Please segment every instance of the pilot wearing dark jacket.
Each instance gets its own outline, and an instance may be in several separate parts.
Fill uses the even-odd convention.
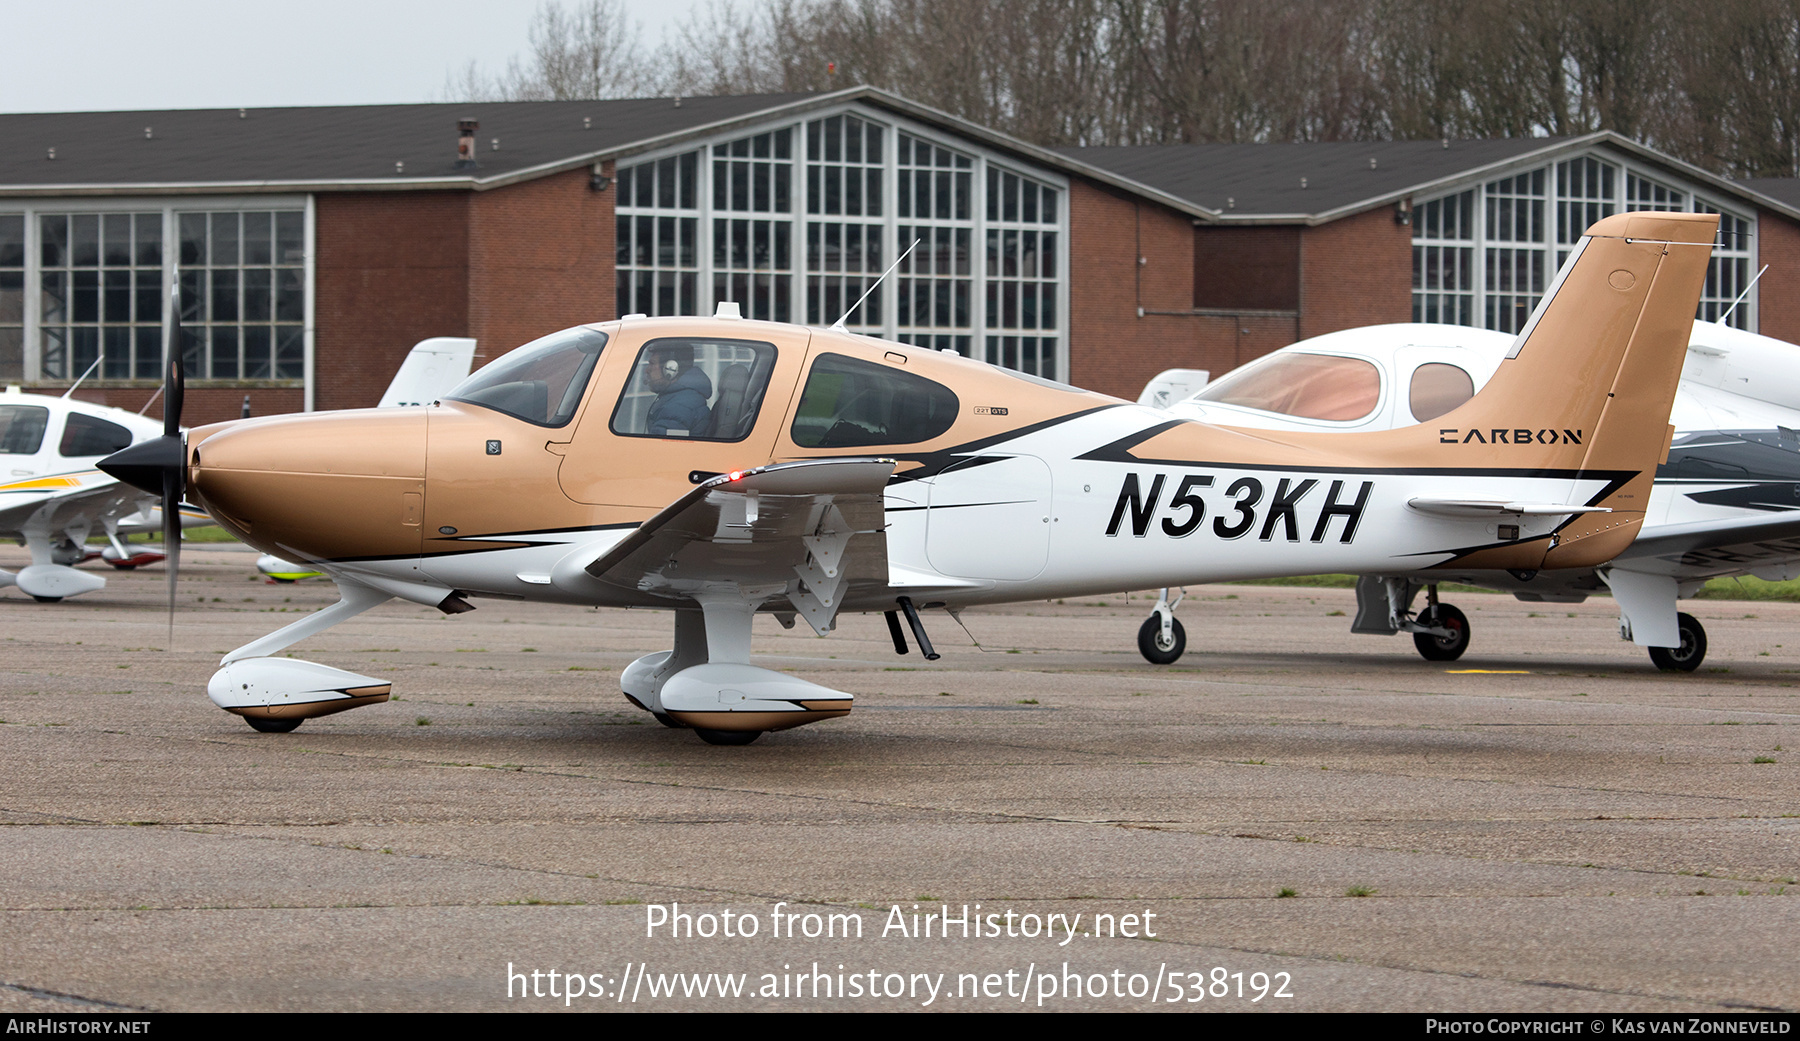
[[[646,375],[648,386],[657,395],[648,412],[648,434],[661,437],[702,437],[710,434],[711,414],[708,404],[712,391],[711,381],[704,371],[693,365],[691,351],[667,350],[652,353]]]

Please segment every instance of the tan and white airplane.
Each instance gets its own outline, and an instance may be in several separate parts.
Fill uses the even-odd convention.
[[[713,743],[732,744],[851,711],[852,695],[751,664],[751,618],[760,611],[828,633],[841,612],[885,611],[898,652],[907,649],[901,615],[927,658],[934,658],[919,611],[1275,575],[1593,566],[1616,557],[1641,526],[1655,469],[1668,450],[1670,409],[1716,226],[1711,214],[1633,213],[1592,226],[1484,390],[1433,424],[1353,435],[1217,427],[958,357],[845,333],[734,318],[628,318],[559,332],[503,355],[432,406],[262,418],[202,427],[123,451],[102,465],[121,479],[196,501],[243,541],[327,572],[340,586],[341,602],[228,654],[208,687],[212,701],[262,730],[290,730],[304,719],[387,699],[387,681],[276,655],[300,640],[396,596],[458,614],[485,597],[671,610],[675,645],[626,667],[620,685],[632,703]],[[1505,433],[1477,440],[1441,436],[1450,426]]]

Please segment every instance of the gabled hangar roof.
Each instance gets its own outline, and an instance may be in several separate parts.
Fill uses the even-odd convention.
[[[346,106],[290,108],[139,111],[0,115],[0,191],[38,188],[65,195],[81,190],[162,188],[189,191],[199,188],[342,189],[457,187],[512,181],[577,165],[639,141],[726,124],[812,95],[757,96],[635,100]],[[476,171],[456,170],[457,120],[478,119]]]
[[[1323,223],[1413,195],[1439,193],[1603,144],[1732,197],[1800,220],[1800,191],[1792,179],[1731,182],[1607,131],[1575,137],[1440,141],[1401,141],[1043,148],[876,88],[859,86],[832,92],[682,98],[59,113],[0,114],[0,197],[453,189],[484,190],[770,122],[855,102],[886,110],[1072,176],[1087,178],[1187,214],[1199,223]],[[455,169],[456,123],[463,118],[478,119],[476,171]]]
[[[855,102],[881,108],[1046,167],[1118,187],[1201,219],[1211,219],[1210,211],[1156,189],[881,90],[860,86],[827,93],[577,101],[17,114],[0,114],[0,197],[453,189],[484,190],[779,120]],[[455,169],[457,121],[478,119],[476,171]]]
[[[1800,190],[1777,195],[1768,189],[1780,185],[1727,180],[1607,130],[1574,137],[1458,140],[1068,147],[1055,149],[1060,154],[1154,188],[1216,213],[1222,223],[1323,223],[1412,196],[1438,195],[1604,145],[1646,166],[1655,167],[1750,206],[1765,206],[1800,221]]]
[[[1800,210],[1800,179],[1788,177],[1786,178],[1747,178],[1737,182],[1745,187]]]

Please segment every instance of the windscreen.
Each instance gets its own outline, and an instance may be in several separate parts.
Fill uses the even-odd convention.
[[[1361,419],[1372,413],[1379,403],[1381,384],[1379,371],[1368,361],[1350,357],[1303,353],[1275,354],[1225,376],[1196,394],[1191,400],[1232,405],[1309,419],[1344,421]]]
[[[41,447],[49,417],[49,410],[43,406],[10,405],[0,405],[0,454],[36,454]]]
[[[475,373],[452,390],[445,398],[487,407],[541,426],[558,427],[566,425],[573,417],[607,339],[606,334],[587,328],[575,328],[552,334],[511,351]]]

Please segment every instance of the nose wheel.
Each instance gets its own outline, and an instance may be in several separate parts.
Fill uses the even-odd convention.
[[[1160,665],[1171,665],[1183,655],[1186,641],[1185,632],[1181,622],[1174,617],[1174,611],[1186,594],[1183,589],[1171,600],[1168,588],[1163,588],[1150,615],[1138,630],[1137,644],[1141,655],[1150,663]]]
[[[1153,613],[1141,626],[1137,637],[1138,647],[1143,657],[1152,664],[1165,665],[1172,664],[1184,654],[1186,641],[1184,628],[1178,619],[1169,618],[1169,631],[1164,634],[1161,614]]]

